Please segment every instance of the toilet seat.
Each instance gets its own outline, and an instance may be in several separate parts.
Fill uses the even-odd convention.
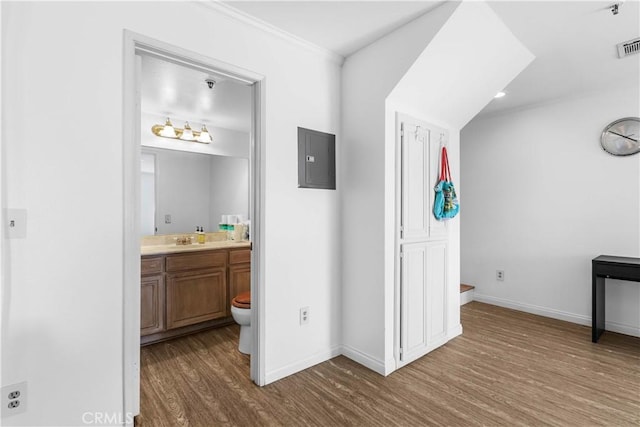
[[[238,295],[234,298],[233,299],[231,303],[234,307],[245,309],[250,309],[251,307],[251,296],[250,292],[243,292]]]

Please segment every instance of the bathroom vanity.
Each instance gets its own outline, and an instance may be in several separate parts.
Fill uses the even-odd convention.
[[[230,300],[241,292],[250,290],[251,270],[251,243],[247,241],[216,241],[203,244],[193,244],[181,246],[175,244],[145,245],[141,246],[141,344],[144,345],[211,328],[218,327],[233,323],[230,308]]]

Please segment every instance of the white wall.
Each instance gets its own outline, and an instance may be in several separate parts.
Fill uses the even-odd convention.
[[[463,129],[461,140],[461,174],[464,191],[462,230],[462,281],[476,286],[475,299],[587,325],[591,323],[591,259],[601,254],[640,257],[640,155],[617,157],[607,154],[599,146],[599,136],[606,124],[618,118],[640,115],[638,101],[639,85],[637,81],[611,82],[609,90],[474,120]],[[607,280],[606,329],[640,336],[640,287],[635,283]],[[495,280],[496,269],[505,270],[504,283]]]
[[[245,218],[249,218],[249,159],[218,156],[211,156],[210,163],[211,200],[210,203],[210,219],[209,230],[216,231],[218,230],[219,223],[223,214],[242,214]]]
[[[396,255],[395,250],[396,160],[395,113],[401,112],[449,130],[450,163],[453,171],[459,170],[459,129],[532,60],[533,56],[525,49],[487,5],[481,2],[448,2],[349,57],[343,68],[343,134],[345,143],[342,148],[344,189],[342,202],[344,259],[343,273],[344,301],[350,301],[367,294],[367,304],[344,308],[344,346],[346,355],[386,375],[395,369],[394,345],[397,323],[395,300]],[[449,231],[449,268],[448,339],[460,333],[459,307],[459,227],[457,219],[450,222]]]
[[[265,201],[264,278],[266,305],[266,369],[268,382],[332,356],[340,344],[340,238],[332,231],[339,222],[339,192],[297,189],[296,127],[300,126],[335,133],[339,130],[340,66],[328,57],[246,25],[196,3],[174,2],[41,2],[2,2],[2,137],[4,163],[3,188],[6,206],[28,209],[28,238],[10,241],[2,255],[10,271],[4,271],[2,319],[2,385],[28,380],[29,410],[9,420],[16,425],[79,425],[84,411],[122,412],[123,403],[122,362],[123,200],[123,32],[124,28],[265,75],[266,138],[263,161]],[[298,315],[300,306],[311,306],[311,323],[299,327]],[[47,137],[35,137],[24,129],[48,129]]]

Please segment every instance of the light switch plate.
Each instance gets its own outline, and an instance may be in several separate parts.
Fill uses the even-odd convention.
[[[27,237],[27,209],[17,209],[7,208],[4,212],[4,237],[10,239],[23,239]]]

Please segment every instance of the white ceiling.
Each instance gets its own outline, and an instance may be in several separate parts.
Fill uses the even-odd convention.
[[[141,99],[141,110],[145,113],[158,114],[172,118],[174,126],[182,128],[184,124],[174,119],[186,120],[196,124],[205,124],[209,127],[217,127],[250,133],[251,127],[251,91],[250,87],[222,77],[169,62],[150,56],[142,55]],[[209,89],[205,80],[211,76],[216,82],[213,89]],[[193,125],[194,130],[199,130]]]
[[[232,7],[319,46],[345,57],[436,7],[444,1],[272,1],[265,0],[261,1],[225,1]]]
[[[491,101],[480,114],[484,115],[605,88],[613,81],[623,80],[637,84],[640,77],[640,54],[621,59],[617,58],[616,44],[640,36],[640,1],[627,0],[615,17],[608,9],[613,1],[531,1],[515,0],[488,2],[509,28],[537,58],[506,88],[507,96]],[[231,1],[226,4],[284,31],[343,56],[351,54],[442,3],[435,1],[267,1]],[[218,82],[213,90],[209,90],[204,81],[208,74],[150,57],[144,57],[142,67],[142,109],[146,112],[188,119],[194,122],[246,132],[250,131],[250,88],[228,80],[216,78]]]
[[[638,0],[628,0],[621,6],[619,15],[613,16],[608,7],[616,0],[598,1],[541,1],[505,0],[488,2],[509,28],[536,57],[533,63],[506,88],[508,96],[494,100],[481,112],[487,114],[551,100],[582,92],[605,88],[612,80],[640,80],[640,56],[617,59],[615,44],[640,36],[640,16]],[[426,1],[266,1],[227,1],[228,5],[312,43],[346,56],[364,47],[384,35],[438,6],[442,2]]]

